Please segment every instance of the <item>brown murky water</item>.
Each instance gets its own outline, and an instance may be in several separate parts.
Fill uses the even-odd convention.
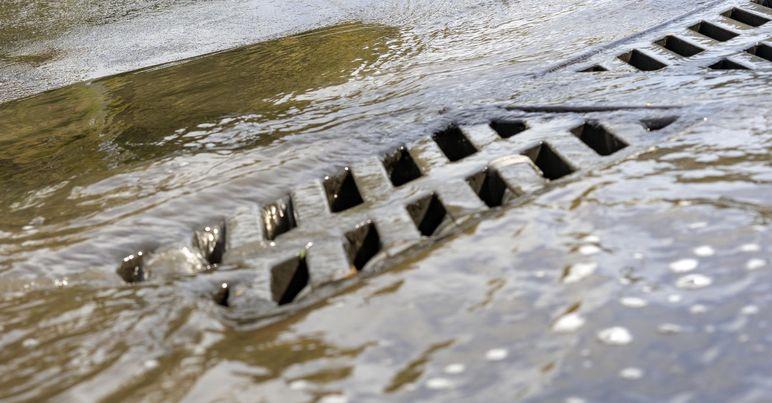
[[[493,1],[480,3],[395,3],[359,12],[365,22],[351,22],[181,62],[86,82],[0,105],[0,205],[5,219],[0,224],[0,398],[10,400],[168,400],[363,401],[375,400],[696,401],[763,401],[770,393],[769,278],[770,158],[770,70],[722,73],[675,72],[656,75],[582,75],[557,73],[547,82],[528,74],[595,44],[618,39],[709,2],[609,2]],[[503,102],[551,104],[571,103],[672,104],[687,106],[705,120],[635,157],[567,181],[492,214],[475,225],[404,261],[401,266],[267,327],[236,326],[222,319],[222,308],[191,293],[174,292],[174,282],[127,286],[114,274],[117,260],[140,247],[189,239],[191,228],[214,217],[227,216],[243,204],[275,200],[298,182],[319,177],[333,168],[422,136],[469,110]]]

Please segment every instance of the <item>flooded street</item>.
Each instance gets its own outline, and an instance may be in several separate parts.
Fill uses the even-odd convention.
[[[772,279],[769,230],[772,169],[772,60],[759,48],[772,37],[772,24],[731,14],[750,23],[736,27],[738,48],[754,68],[728,70],[678,63],[656,72],[625,70],[617,55],[736,6],[772,20],[772,10],[762,1],[482,1],[350,1],[295,2],[145,1],[120,6],[77,4],[60,15],[41,1],[0,5],[0,212],[0,400],[283,401],[355,402],[366,401],[765,401],[772,393],[770,374]],[[415,157],[425,181],[382,200],[368,198],[379,189],[360,180],[365,162],[405,144],[416,157],[423,140],[457,123],[466,131],[512,113],[525,122],[522,135],[471,148],[481,157],[524,152],[505,149],[533,133],[602,120],[623,139],[595,145],[571,131],[601,156],[625,150],[596,164],[572,159],[568,176],[551,178],[544,162],[530,155],[547,181],[532,191],[516,190],[497,207],[475,212],[429,184],[449,181],[466,162],[443,162],[439,168]],[[445,204],[436,237],[387,248],[366,271],[352,258],[353,271],[368,274],[327,285],[314,281],[334,218],[306,218],[299,195],[308,183],[333,175],[352,165],[363,197],[362,214],[400,210],[426,187]],[[289,194],[299,212],[297,228],[315,236],[299,257],[311,284],[297,295],[298,304],[268,319],[231,285],[223,296],[210,291],[231,276],[252,276],[296,241],[292,232],[256,241],[239,238],[258,216],[250,213]],[[219,219],[228,222],[227,252],[216,268],[197,269],[189,253],[192,232]],[[123,258],[143,250],[149,280],[129,285],[115,272]],[[709,58],[735,57],[735,51],[706,36],[697,41]],[[383,245],[391,245],[384,218],[373,215]],[[600,63],[608,72],[576,73],[588,63]],[[678,117],[661,127],[642,118]]]

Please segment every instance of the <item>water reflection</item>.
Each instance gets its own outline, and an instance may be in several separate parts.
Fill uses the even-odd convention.
[[[243,119],[254,123],[292,113],[298,113],[314,102],[313,98],[298,99],[297,95],[323,87],[343,83],[378,59],[398,30],[382,26],[351,23],[202,57],[176,65],[153,68],[75,85],[4,105],[0,109],[0,187],[4,190],[0,196],[0,206],[9,212],[0,226],[0,230],[17,230],[35,217],[43,217],[47,223],[74,218],[88,213],[90,209],[75,208],[68,197],[72,189],[176,153],[242,149],[266,144],[293,130],[255,127],[250,130],[232,130]]]

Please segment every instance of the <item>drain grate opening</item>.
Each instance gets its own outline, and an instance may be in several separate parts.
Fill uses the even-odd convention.
[[[440,132],[435,133],[432,137],[442,151],[451,162],[460,160],[477,152],[477,150],[471,142],[466,137],[458,126],[454,125]]]
[[[305,251],[298,256],[281,263],[271,268],[271,290],[272,298],[279,306],[293,302],[298,295],[305,289],[309,281],[309,272],[305,256]]]
[[[644,119],[640,121],[643,126],[649,131],[658,131],[663,129],[667,127],[676,121],[678,117],[673,116],[669,117],[655,118],[648,119]]]
[[[490,126],[500,137],[505,139],[510,138],[524,131],[528,128],[527,124],[521,120],[495,120],[490,123]]]
[[[721,14],[724,16],[747,25],[754,27],[758,27],[763,25],[769,21],[769,19],[749,12],[742,9],[737,8],[733,8]]]
[[[720,42],[724,42],[732,39],[739,35],[739,34],[720,27],[705,21],[700,21],[700,22],[688,28],[691,30]]]
[[[136,283],[148,280],[148,274],[144,268],[144,251],[139,251],[134,254],[124,257],[116,272],[126,283]]]
[[[746,50],[746,52],[764,59],[768,61],[772,61],[772,47],[765,44],[759,44],[751,48]]]
[[[506,183],[495,169],[487,168],[467,178],[469,185],[482,201],[490,208],[501,206],[504,202],[509,191],[508,187]]]
[[[422,174],[406,147],[402,146],[386,156],[383,161],[384,166],[393,185],[397,187],[419,178]]]
[[[230,305],[229,301],[230,295],[230,287],[228,283],[222,283],[218,290],[214,293],[213,297],[213,301],[218,305],[225,307],[229,307]]]
[[[523,152],[524,155],[530,158],[533,162],[541,171],[544,178],[551,180],[555,180],[561,178],[574,172],[574,169],[546,143],[542,143]]]
[[[280,235],[289,231],[297,226],[294,210],[293,202],[290,196],[287,196],[267,206],[262,209],[262,220],[264,227],[265,235],[268,240],[273,240]]]
[[[416,201],[406,206],[406,208],[421,234],[428,237],[434,234],[439,227],[444,222],[447,215],[447,211],[436,194],[432,194]]]
[[[710,69],[717,70],[749,70],[749,68],[745,66],[727,59],[723,59],[709,66]]]
[[[192,240],[192,245],[199,250],[204,258],[209,264],[214,265],[221,263],[226,247],[226,230],[224,221],[219,223],[220,224],[205,226],[194,232]]]
[[[593,121],[588,121],[583,124],[571,130],[574,135],[600,155],[605,156],[610,155],[628,146],[629,145],[607,130],[600,123]]]
[[[605,72],[609,70],[600,65],[593,65],[591,66],[581,70],[578,71],[580,72]]]
[[[752,2],[763,6],[772,8],[772,0],[752,0]]]
[[[704,51],[704,49],[672,35],[669,35],[655,42],[658,45],[672,52],[684,57],[690,57],[698,54]]]
[[[350,263],[355,267],[357,271],[361,271],[370,260],[380,251],[382,246],[379,234],[373,222],[369,221],[344,234],[347,242],[346,245]]]
[[[658,60],[636,49],[633,50],[617,57],[620,58],[619,59],[642,71],[652,71],[659,70],[667,66]]]
[[[340,212],[354,207],[363,203],[363,200],[349,167],[345,167],[342,172],[334,176],[328,176],[324,178],[324,185],[331,212]]]

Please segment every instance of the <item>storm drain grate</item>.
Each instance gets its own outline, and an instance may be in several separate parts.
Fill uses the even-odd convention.
[[[341,212],[357,206],[364,202],[349,167],[345,167],[342,171],[336,175],[325,177],[324,184],[330,208],[332,212]]]
[[[669,35],[655,42],[658,45],[674,53],[684,57],[692,57],[704,51],[705,49],[691,43],[673,35]]]
[[[758,57],[766,60],[772,62],[772,47],[768,45],[764,44],[758,44],[746,50],[746,52]]]
[[[529,157],[540,170],[542,175],[547,179],[552,180],[556,180],[561,178],[574,172],[574,168],[562,157],[546,142],[543,142],[525,151],[523,155]]]
[[[618,58],[623,61],[642,71],[657,71],[667,66],[658,60],[636,49],[621,55]]]
[[[759,27],[767,23],[770,20],[761,16],[735,7],[724,13],[722,15],[726,17],[750,26],[755,27]]]
[[[297,226],[291,196],[287,196],[263,208],[262,213],[262,220],[265,233],[266,239],[273,240],[280,235],[289,231]]]
[[[506,139],[514,136],[528,129],[528,127],[525,121],[521,120],[495,120],[491,122],[490,127],[502,138]]]
[[[445,155],[451,162],[457,161],[465,158],[477,152],[477,150],[471,142],[466,137],[457,125],[453,125],[446,129],[433,135],[434,140]]]
[[[600,155],[605,156],[610,155],[626,147],[626,143],[615,136],[596,121],[589,121],[571,130],[574,135]]]
[[[738,36],[739,34],[734,32],[727,29],[722,28],[714,24],[710,23],[706,21],[702,21],[690,27],[691,30],[696,32],[702,35],[710,38],[720,42],[725,42],[730,40]]]
[[[417,228],[423,236],[429,237],[433,235],[440,227],[443,223],[447,222],[447,211],[435,192],[418,200],[406,206],[406,208]]]
[[[306,262],[305,255],[301,254],[283,262],[271,268],[270,286],[272,298],[278,305],[284,305],[293,302],[298,295],[307,287],[309,280],[309,271]]]
[[[506,198],[510,192],[505,182],[501,177],[496,170],[487,167],[482,171],[477,173],[466,179],[473,190],[486,205],[491,208],[500,206],[505,203]]]
[[[379,234],[373,222],[369,221],[358,226],[344,235],[347,241],[346,246],[350,262],[357,271],[361,271],[370,260],[380,251],[382,246]]]
[[[400,146],[399,148],[385,157],[383,161],[384,166],[389,176],[391,183],[395,186],[401,186],[418,178],[421,176],[421,172],[405,146]]]
[[[709,66],[710,69],[717,70],[749,70],[749,68],[743,65],[728,59],[723,59]]]

